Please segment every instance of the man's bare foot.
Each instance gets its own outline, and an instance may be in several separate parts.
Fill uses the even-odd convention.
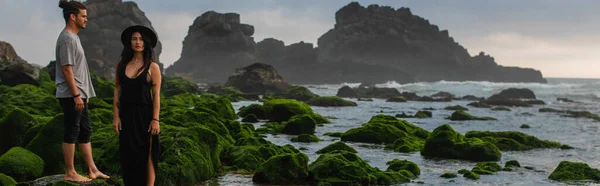
[[[98,170],[94,170],[96,171],[90,171],[89,176],[92,179],[100,178],[103,179],[109,179],[110,177],[104,174]]]
[[[88,178],[78,174],[79,173],[74,172],[73,173],[69,173],[65,174],[64,179],[64,180],[74,182],[80,183],[93,181],[91,180],[93,179]]]

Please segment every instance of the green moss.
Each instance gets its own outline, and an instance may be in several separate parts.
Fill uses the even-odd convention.
[[[531,136],[521,132],[510,131],[502,132],[476,131],[471,131],[464,134],[468,138],[479,138],[485,141],[492,143],[496,146],[503,151],[518,151],[529,150],[539,148],[561,148],[562,144],[556,142],[545,140],[541,140],[533,136]]]
[[[5,186],[13,186],[17,185],[17,182],[12,178],[11,177],[6,175],[2,173],[0,173],[0,185]]]
[[[469,170],[465,169],[461,169],[457,172],[460,174],[466,174],[467,172],[471,172]]]
[[[26,84],[23,84],[12,87],[3,88],[4,90],[0,91],[0,103],[1,107],[17,107],[30,114],[35,115],[50,116],[54,116],[59,113],[62,113],[62,110],[57,100],[54,95],[50,94],[43,89],[39,87],[32,85]]]
[[[600,121],[600,116],[591,113],[587,111],[581,111],[563,110],[559,110],[548,108],[542,108],[538,111],[541,112],[549,112],[562,113],[569,117],[582,118],[588,118],[593,119],[597,121]]]
[[[239,110],[239,112],[237,114],[241,117],[246,117],[246,116],[251,114],[255,115],[258,119],[267,119],[267,117],[265,109],[262,105],[258,104],[252,104],[250,105],[241,107]]]
[[[528,128],[532,128],[530,126],[526,124],[522,124],[520,127],[520,128],[524,128],[527,129]]]
[[[265,102],[264,105],[265,111],[267,112],[267,116],[271,121],[280,122],[289,120],[292,117],[296,115],[308,114],[312,114],[313,112],[310,106],[304,103],[300,102],[296,100],[280,99],[275,99]]]
[[[505,163],[505,167],[521,167],[519,162],[516,160],[510,160]]]
[[[313,182],[313,178],[309,178],[308,168],[307,164],[309,159],[305,154],[301,153],[296,154],[294,153],[283,154],[274,156],[270,158],[266,161],[260,164],[256,171],[252,179],[254,183],[265,184],[303,184]]]
[[[345,151],[337,151],[320,155],[317,159],[309,165],[309,171],[315,175],[319,182],[327,182],[333,185],[373,185],[382,182],[390,181],[399,182],[390,184],[395,184],[408,181],[408,178],[401,179],[402,174],[392,173],[382,173],[382,171],[372,167],[358,156],[356,154]],[[404,171],[406,175],[412,173]],[[392,178],[389,178],[391,174]]]
[[[490,175],[494,173],[495,172],[502,170],[502,167],[496,163],[494,162],[480,162],[476,164],[476,165],[471,171],[478,174],[483,174]]]
[[[43,159],[45,163],[44,170],[44,175],[60,174],[64,172],[64,164],[62,148],[64,128],[63,125],[64,119],[62,114],[60,114],[55,117],[48,123],[44,125],[33,139],[29,143],[26,148]]]
[[[191,94],[195,95],[200,94],[202,93],[201,89],[194,83],[183,78],[179,77],[175,77],[163,76],[162,82],[161,85],[161,95],[166,95],[164,96],[169,97],[181,94]]]
[[[600,181],[600,170],[592,168],[587,164],[582,162],[576,162],[562,161],[549,176],[548,178],[552,180],[560,181],[579,180],[591,180]]]
[[[329,145],[315,152],[318,154],[322,154],[329,153],[335,151],[346,151],[352,153],[357,153],[357,151],[343,142],[339,141]]]
[[[5,155],[0,156],[0,170],[5,174],[11,177],[20,182],[30,180],[37,178],[41,176],[44,170],[44,161],[40,157],[24,148],[18,147],[14,147],[4,154]]]
[[[216,94],[225,97],[234,102],[245,100],[258,100],[259,96],[255,94],[250,94],[244,93],[238,89],[234,87],[229,86],[213,85],[208,88],[207,92],[212,94]]]
[[[503,106],[499,107],[496,107],[491,110],[496,111],[510,111],[512,110],[506,107],[501,107]]]
[[[339,97],[333,96],[325,96],[323,97],[314,97],[307,101],[308,104],[312,106],[332,107],[338,107],[353,106],[357,106],[356,102],[349,101]]]
[[[26,131],[31,127],[36,125],[34,118],[23,110],[16,108],[11,111],[5,116],[0,120],[0,154],[7,152],[11,148],[17,146],[24,146],[23,142],[25,137]]]
[[[465,173],[464,172],[463,177],[470,179],[476,180],[480,179],[480,178],[479,174],[469,171]]]
[[[94,87],[94,89],[98,98],[110,98],[114,97],[114,89],[115,85],[114,82],[103,79],[100,77],[93,73],[91,75],[92,83]]]
[[[388,102],[407,102],[406,98],[402,96],[396,96],[394,97],[389,98],[385,101]]]
[[[431,118],[432,116],[432,112],[430,111],[418,111],[415,115],[414,117],[417,118]]]
[[[292,99],[300,101],[308,101],[314,98],[318,98],[319,96],[311,92],[308,88],[300,86],[292,86],[284,91],[281,96],[286,99]]]
[[[292,117],[289,121],[284,123],[283,127],[281,132],[285,134],[297,135],[300,134],[314,134],[315,132],[317,122],[309,115],[304,114],[306,115],[297,115]]]
[[[111,110],[113,109],[113,105],[108,103],[103,100],[99,98],[90,98],[88,102],[88,110],[93,110],[99,108]]]
[[[455,121],[472,120],[497,120],[497,119],[489,117],[479,117],[473,116],[461,110],[458,110],[453,113],[449,119]]]
[[[325,136],[336,137],[340,137],[345,133],[341,132],[329,132],[324,134]]]
[[[322,140],[313,135],[309,134],[302,134],[292,138],[291,141],[294,142],[304,142],[308,143],[313,142],[318,142]]]
[[[483,141],[477,138],[467,138],[452,129],[447,123],[438,127],[430,134],[425,143],[423,150],[421,151],[421,155],[429,157],[447,158],[454,159],[460,159],[476,161],[499,161],[501,158],[501,154],[497,146],[491,143]]]
[[[230,147],[224,154],[221,158],[225,165],[233,166],[235,169],[240,170],[255,171],[258,166],[273,156],[288,153],[296,153],[300,152],[291,145],[279,146],[275,145],[270,142],[258,137],[254,137],[250,138],[242,138],[237,141],[234,146]]]
[[[403,120],[399,120],[392,116],[384,115],[380,114],[380,115],[373,116],[369,122],[358,128],[350,129],[341,136],[341,141],[349,141],[382,144],[380,143],[388,144],[387,148],[402,151],[406,151],[407,148],[410,151],[417,151],[422,148],[424,140],[429,134],[429,132],[421,128],[411,124]]]
[[[439,177],[446,178],[456,178],[457,176],[457,174],[451,172],[447,172],[443,174]]]
[[[403,160],[395,159],[391,161],[389,161],[385,164],[388,165],[387,171],[395,171],[406,170],[410,172],[414,175],[416,176],[420,175],[420,168],[414,163],[410,161],[406,160]]]
[[[445,107],[445,110],[455,110],[455,111],[459,110],[468,111],[469,109],[459,105],[454,105],[456,106],[451,106]]]

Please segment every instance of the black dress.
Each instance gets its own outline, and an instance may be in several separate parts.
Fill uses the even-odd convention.
[[[158,157],[160,153],[159,135],[151,135],[148,131],[151,122],[153,118],[153,101],[151,93],[152,84],[147,79],[149,67],[146,67],[143,72],[133,79],[126,76],[124,67],[119,74],[120,87],[119,106],[119,115],[121,122],[121,130],[119,136],[120,161],[123,174],[123,181],[126,186],[146,185],[147,178],[148,160],[150,149],[152,154],[152,161],[154,165],[155,175],[158,171]]]

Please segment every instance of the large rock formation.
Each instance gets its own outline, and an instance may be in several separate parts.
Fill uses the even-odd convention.
[[[89,0],[85,2],[88,16],[87,28],[79,32],[80,39],[84,49],[90,70],[98,75],[112,80],[115,76],[115,69],[119,59],[123,47],[120,41],[120,36],[123,30],[128,27],[134,25],[143,25],[153,29],[151,22],[141,10],[135,2],[124,2],[121,0]],[[156,60],[162,68],[159,57],[162,50],[162,44],[159,42],[155,48],[155,54]],[[159,37],[160,41],[160,33],[157,33]]]
[[[6,63],[4,64],[8,64],[8,62],[26,62],[18,56],[15,50],[11,44],[3,41],[0,41],[0,61],[2,61]]]
[[[350,62],[383,66],[398,69],[416,76],[416,81],[437,81],[442,80],[463,81],[468,80],[502,82],[546,82],[538,70],[498,66],[492,57],[481,53],[477,56],[471,57],[465,48],[458,44],[449,34],[447,30],[440,30],[437,25],[430,24],[428,20],[412,14],[409,8],[400,8],[396,10],[391,7],[385,6],[371,5],[365,8],[355,1],[335,12],[336,22],[335,27],[323,35],[318,39],[319,53],[319,62],[325,64],[344,62]]]
[[[250,25],[240,23],[240,15],[235,13],[227,13],[225,14],[209,11],[196,18],[193,24],[189,27],[188,34],[184,40],[181,58],[166,70],[168,75],[174,75],[183,77],[196,81],[194,82],[215,83],[213,82],[221,83],[226,81],[228,77],[234,69],[239,68],[255,63],[255,43],[253,37],[251,37],[254,33],[254,27]]]
[[[318,63],[318,48],[315,48],[312,43],[300,42],[285,46],[283,42],[272,38],[268,38],[256,44],[256,56],[259,60],[272,65],[284,76],[288,82],[298,84],[313,84],[334,83],[353,82],[384,83],[387,81],[395,81],[399,83],[405,83],[414,82],[414,77],[399,70],[395,69],[391,69],[381,65],[375,65],[359,63],[354,63],[350,61],[342,61],[335,63]]]

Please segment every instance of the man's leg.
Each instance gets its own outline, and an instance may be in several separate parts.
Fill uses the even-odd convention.
[[[74,160],[75,144],[74,146],[75,139],[79,132],[79,125],[78,121],[82,113],[75,110],[75,104],[72,98],[66,98],[64,99],[59,99],[61,106],[63,110],[64,123],[64,130],[63,143],[62,147],[64,159],[65,167],[65,174],[64,179],[69,181],[80,182],[87,182],[92,180],[83,176],[82,176],[77,173],[74,167]]]
[[[89,114],[87,101],[84,98],[84,110],[81,112],[82,116],[80,122],[80,133],[78,139],[80,151],[81,151],[86,162],[88,166],[88,171],[90,179],[101,178],[107,179],[110,178],[98,170],[93,159],[91,143],[90,144],[92,129]]]

